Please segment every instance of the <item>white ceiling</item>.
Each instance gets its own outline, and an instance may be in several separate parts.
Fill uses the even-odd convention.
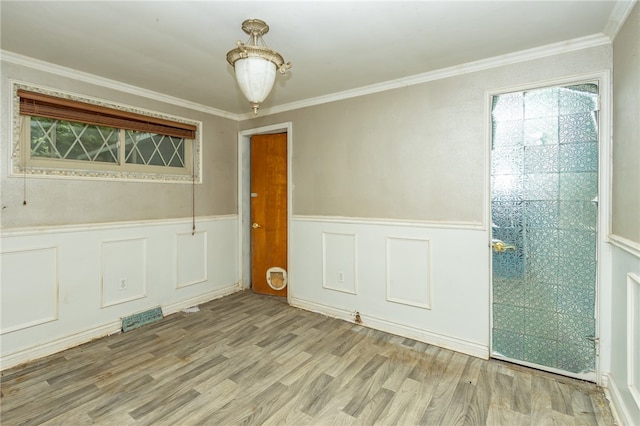
[[[2,51],[15,53],[175,97],[234,114],[244,114],[250,109],[235,83],[231,66],[226,63],[226,52],[234,48],[237,40],[248,41],[241,29],[241,22],[248,18],[262,19],[270,25],[270,31],[263,40],[294,66],[287,75],[278,77],[272,93],[263,104],[264,108],[279,106],[532,48],[597,34],[610,33],[630,2],[602,1],[365,1],[298,1],[294,2],[194,1],[2,1],[0,5]]]

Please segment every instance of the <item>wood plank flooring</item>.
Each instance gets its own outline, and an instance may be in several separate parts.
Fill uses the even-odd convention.
[[[176,313],[158,322],[129,332],[108,337],[2,372],[0,410],[1,425],[127,425],[131,424],[156,425],[499,425],[613,425],[613,419],[603,392],[593,384],[492,360],[487,361],[288,306],[283,299],[259,295],[244,291],[204,304],[197,313]]]

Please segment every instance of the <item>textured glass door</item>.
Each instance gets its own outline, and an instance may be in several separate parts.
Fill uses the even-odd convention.
[[[492,352],[494,357],[520,362],[580,377],[595,370],[596,357],[595,320],[598,165],[598,86],[593,83],[504,94],[493,97],[492,108],[491,206],[492,214],[492,271],[493,301]]]

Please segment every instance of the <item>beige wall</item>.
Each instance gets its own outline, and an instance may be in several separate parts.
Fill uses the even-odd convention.
[[[613,75],[614,104],[613,117],[613,170],[612,233],[640,244],[640,4],[637,3],[613,43],[614,70]]]
[[[85,180],[29,178],[7,178],[9,151],[11,144],[11,92],[10,79],[150,110],[195,120],[203,121],[203,183],[196,186],[196,215],[201,216],[237,213],[237,122],[232,120],[71,79],[18,65],[1,62],[2,112],[1,120],[2,134],[2,167],[1,198],[2,208],[1,225],[3,229],[19,227],[94,223],[190,217],[192,213],[192,188],[190,184]],[[27,205],[23,206],[25,186]]]
[[[241,130],[288,121],[293,122],[293,213],[300,215],[319,215],[463,222],[483,222],[486,186],[487,130],[489,119],[486,109],[486,91],[518,85],[537,84],[541,81],[611,69],[611,46],[601,46],[406,87],[394,90],[248,120],[241,123]]]

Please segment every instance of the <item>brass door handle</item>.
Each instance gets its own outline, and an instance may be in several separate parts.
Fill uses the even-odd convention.
[[[257,223],[253,223],[252,226],[253,229],[261,228],[262,226]]]
[[[516,250],[516,247],[512,245],[509,245],[500,240],[495,239],[493,240],[492,241],[492,247],[495,252],[504,252],[508,250]]]

